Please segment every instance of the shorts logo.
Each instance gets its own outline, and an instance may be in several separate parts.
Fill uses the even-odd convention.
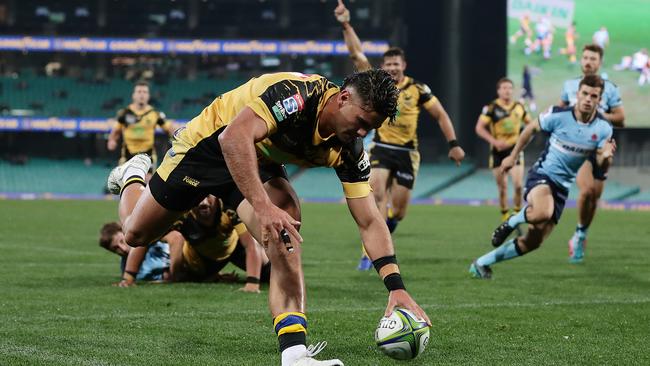
[[[408,173],[400,172],[398,171],[396,174],[396,176],[401,178],[407,181],[411,181],[414,180],[414,176]]]
[[[290,115],[297,112],[302,110],[304,107],[304,101],[300,94],[298,93],[297,93],[292,96],[283,100],[282,104],[288,115]]]
[[[193,178],[186,176],[183,178],[183,182],[184,182],[194,187],[197,187],[200,183],[199,181]]]

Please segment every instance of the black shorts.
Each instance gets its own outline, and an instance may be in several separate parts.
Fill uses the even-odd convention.
[[[420,156],[418,150],[395,149],[376,144],[370,151],[370,158],[371,168],[379,168],[388,169],[399,185],[406,187],[408,189],[412,189],[418,172],[420,161]]]
[[[514,148],[514,146],[506,150],[500,151],[495,150],[497,149],[492,149],[490,154],[489,161],[489,168],[494,169],[499,167],[504,159],[509,156]],[[516,160],[515,165],[524,165],[524,157],[523,152],[521,152],[518,159]]]
[[[525,184],[524,197],[527,202],[527,195],[533,188],[539,185],[547,185],[550,187],[554,201],[554,209],[552,218],[556,225],[557,224],[562,214],[568,195],[568,190],[562,186],[558,185],[547,176],[536,172],[531,169],[528,173],[527,179]]]
[[[156,201],[168,210],[177,211],[186,211],[199,204],[209,193],[221,198],[225,207],[235,209],[245,199],[237,187],[227,167],[217,139],[223,128],[210,136],[202,139],[195,145],[189,145],[183,137],[184,130],[173,138],[172,146],[165,155],[164,159],[149,183],[150,190]],[[273,163],[259,164],[259,174],[263,183],[278,177],[288,180],[284,165]]]

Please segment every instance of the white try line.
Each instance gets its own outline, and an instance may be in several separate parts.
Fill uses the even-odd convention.
[[[206,311],[186,311],[155,312],[151,311],[145,312],[127,312],[100,314],[79,315],[57,314],[52,313],[35,315],[24,314],[20,317],[12,317],[13,319],[30,320],[70,320],[74,321],[122,319],[144,320],[154,316],[163,315],[173,317],[221,318],[234,315],[268,315],[269,311],[265,306],[259,309],[237,310],[229,310],[219,309],[214,312]],[[577,301],[563,300],[555,300],[536,303],[530,302],[471,303],[449,304],[419,304],[424,309],[436,310],[443,309],[470,309],[493,308],[539,308],[561,306],[615,305],[627,305],[650,304],[650,298],[640,298],[638,299],[626,299],[622,300],[610,299]],[[333,307],[308,307],[307,313],[312,314],[316,313],[349,312],[382,312],[386,306],[354,307],[342,305]]]

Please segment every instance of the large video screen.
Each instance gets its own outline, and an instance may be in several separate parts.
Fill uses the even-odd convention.
[[[622,98],[626,127],[650,127],[650,60],[648,52],[650,48],[650,0],[627,0],[623,1],[601,0],[509,0],[508,5],[508,74],[521,91],[525,78],[530,81],[533,99],[529,96],[525,99],[534,115],[550,106],[559,104],[564,81],[581,75],[580,59],[584,45],[594,43],[603,45],[605,53],[599,74],[618,86]],[[523,76],[527,71],[528,77]]]

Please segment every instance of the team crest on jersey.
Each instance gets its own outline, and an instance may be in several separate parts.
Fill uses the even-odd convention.
[[[304,107],[304,101],[300,94],[298,93],[297,93],[292,96],[283,100],[282,102],[282,106],[283,106],[287,114],[290,115],[297,112],[302,110]]]
[[[596,141],[598,137],[597,136],[596,134],[592,134],[591,139],[592,141]]]
[[[361,158],[357,164],[359,171],[364,171],[370,167],[370,163],[368,154],[364,151],[362,158]]]

